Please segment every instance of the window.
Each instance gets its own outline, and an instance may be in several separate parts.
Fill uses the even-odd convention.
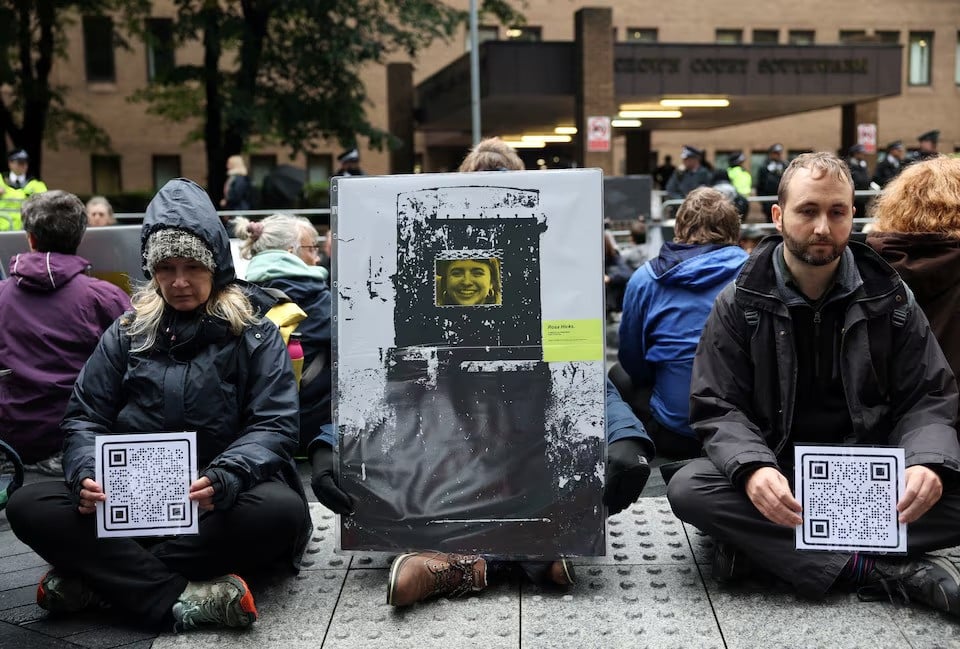
[[[788,36],[788,44],[796,46],[802,46],[813,45],[815,41],[815,32],[812,30],[790,30]]]
[[[328,154],[323,155],[319,154],[307,154],[307,183],[311,185],[321,183],[328,182],[332,173],[332,156]]]
[[[162,80],[172,71],[175,66],[173,36],[173,23],[171,19],[159,18],[151,18],[146,20],[147,42],[147,81]]]
[[[839,42],[845,44],[862,42],[865,40],[866,34],[866,30],[839,30]]]
[[[776,45],[779,41],[779,30],[759,29],[753,31],[753,44],[769,44]]]
[[[957,36],[957,40],[955,48],[955,81],[956,85],[960,86],[960,31],[958,31]]]
[[[261,154],[250,156],[249,178],[253,186],[260,187],[268,174],[275,168],[277,163],[275,154]]]
[[[743,30],[739,29],[717,29],[715,33],[716,37],[715,38],[717,44],[741,44],[743,39]]]
[[[179,155],[152,155],[153,182],[155,190],[158,190],[170,180],[176,178],[181,177],[181,159]]]
[[[766,163],[768,156],[768,152],[765,150],[754,150],[750,152],[749,159],[749,163],[754,185],[756,185],[759,175],[759,171]]]
[[[542,28],[538,26],[517,26],[506,29],[506,36],[508,40],[530,42],[538,42],[542,40]]]
[[[83,16],[82,22],[86,78],[90,82],[115,82],[115,65],[113,41],[113,27],[112,18],[105,16]]]
[[[879,42],[886,44],[899,44],[900,31],[877,30],[875,34]]]
[[[122,192],[121,167],[121,157],[116,155],[91,155],[92,190],[94,194],[104,195],[109,194],[116,194]]]
[[[655,28],[627,27],[626,37],[627,41],[646,43],[654,43],[658,42],[658,30]]]
[[[909,39],[909,73],[908,84],[916,86],[927,86],[931,84],[931,72],[933,37],[933,32],[910,32]]]
[[[499,30],[498,26],[492,25],[478,25],[478,43],[481,44],[488,41],[495,41],[499,39]],[[470,52],[470,32],[468,27],[465,36],[465,51]]]

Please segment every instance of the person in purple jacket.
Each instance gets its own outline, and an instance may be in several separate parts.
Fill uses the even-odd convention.
[[[74,195],[60,190],[34,195],[23,204],[22,217],[30,252],[14,255],[9,264],[9,278],[0,283],[0,437],[19,453],[27,469],[50,475],[63,476],[61,449],[64,437],[60,424],[79,372],[109,325],[131,306],[129,298],[121,289],[107,282],[88,276],[89,262],[75,254],[88,224],[84,204]]]

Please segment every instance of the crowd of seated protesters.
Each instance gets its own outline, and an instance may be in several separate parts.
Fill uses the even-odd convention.
[[[853,589],[866,598],[902,592],[912,601],[960,616],[960,573],[950,559],[925,553],[960,543],[960,445],[957,440],[960,282],[960,161],[938,156],[906,166],[875,203],[876,227],[863,245],[852,240],[853,184],[848,166],[832,154],[804,154],[785,167],[771,216],[778,234],[762,239],[750,255],[741,248],[740,214],[722,192],[706,187],[691,189],[676,214],[675,237],[652,259],[619,251],[610,233],[604,234],[607,303],[622,308],[617,386],[607,383],[608,453],[604,502],[613,514],[636,500],[646,481],[655,449],[667,458],[692,460],[669,480],[668,498],[677,516],[715,537],[714,578],[731,580],[751,570],[773,574],[808,596]],[[11,279],[0,283],[0,366],[0,437],[20,450],[29,466],[65,479],[26,486],[13,495],[7,511],[13,531],[54,567],[38,585],[38,604],[50,611],[71,612],[107,604],[150,626],[171,626],[180,632],[206,626],[248,627],[258,615],[244,576],[296,566],[311,524],[292,458],[298,452],[311,456],[313,491],[322,504],[349,516],[354,500],[337,486],[330,415],[330,296],[325,269],[318,267],[316,231],[302,219],[283,216],[236,224],[251,262],[245,282],[235,279],[226,230],[203,189],[181,178],[164,186],[151,203],[142,229],[142,253],[149,282],[130,300],[117,288],[86,276],[86,262],[74,254],[88,221],[81,201],[63,192],[42,193],[24,203],[23,220],[31,251],[11,262]],[[795,443],[849,443],[905,447],[907,491],[898,504],[900,520],[912,525],[907,557],[885,557],[859,553],[802,553],[793,548],[793,534],[803,515],[792,495],[792,448]],[[189,489],[203,511],[200,535],[152,541],[98,541],[92,514],[105,497],[93,474],[93,440],[96,435],[188,428],[200,431],[200,477]],[[387,585],[389,604],[406,605],[435,596],[475,592],[504,572],[483,557],[416,552],[397,557]],[[307,311],[305,353],[325,366],[298,398],[286,350],[275,327],[260,317],[278,298],[256,286],[280,290]],[[523,169],[523,165],[508,146],[493,138],[475,147],[460,171]],[[571,564],[559,559],[520,565],[534,581],[569,587],[575,581]],[[163,404],[162,376],[181,366],[194,368],[177,390],[183,409],[172,422]],[[36,363],[42,346],[30,336],[65,337],[54,361]],[[246,405],[208,403],[227,383],[241,393],[250,382]],[[220,366],[227,348],[249,355],[245,378]],[[87,318],[68,327],[46,313],[67,311]],[[55,368],[55,375],[31,377],[31,367]],[[645,232],[636,227],[633,250],[639,252]],[[878,308],[863,313],[862,300],[875,298]],[[776,340],[786,330],[794,332],[787,346]]]

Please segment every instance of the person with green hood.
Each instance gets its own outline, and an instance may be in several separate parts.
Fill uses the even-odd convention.
[[[331,421],[331,296],[327,281],[329,272],[316,264],[319,260],[316,230],[306,218],[277,214],[256,222],[237,218],[234,235],[243,240],[241,256],[251,260],[246,270],[246,280],[267,289],[279,290],[308,315],[297,327],[304,354],[303,373],[300,383],[300,455],[306,455],[312,441],[319,436],[331,446],[334,440]]]

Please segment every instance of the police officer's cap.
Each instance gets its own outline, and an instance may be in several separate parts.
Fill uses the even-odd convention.
[[[350,150],[345,152],[338,156],[338,161],[342,163],[347,162],[352,162],[359,161],[360,156],[358,149],[354,148]]]
[[[866,153],[866,148],[861,144],[856,144],[851,146],[848,152],[848,155],[854,155],[860,153]]]
[[[768,153],[780,153],[784,151],[783,145],[779,143],[775,143],[768,148]]]
[[[745,154],[741,151],[737,151],[732,153],[728,155],[728,165],[732,167],[740,165],[745,161]]]
[[[695,147],[690,145],[683,145],[681,149],[681,159],[685,159],[690,157],[694,157],[703,158],[703,152]]]
[[[940,130],[932,130],[922,134],[918,137],[918,141],[929,141],[935,143],[938,141],[940,134]]]
[[[889,152],[891,150],[904,147],[902,140],[896,140],[886,145],[885,150]]]
[[[29,162],[29,156],[25,149],[21,149],[11,153],[8,157],[8,161]]]

